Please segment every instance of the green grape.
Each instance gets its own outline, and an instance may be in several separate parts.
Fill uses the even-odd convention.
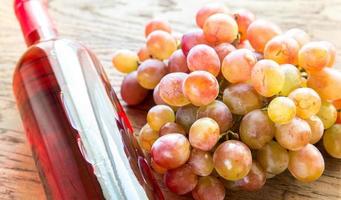
[[[191,166],[194,173],[200,176],[207,176],[211,174],[214,168],[212,155],[211,154],[210,152],[203,151],[199,149],[194,149],[196,148],[192,149],[190,159],[189,157],[188,164]]]
[[[163,77],[164,76],[165,76],[167,72],[166,65],[162,62],[158,60],[153,59],[149,59],[142,62],[137,71],[137,79],[140,85],[145,88],[148,89],[154,89]]]
[[[207,117],[211,118],[216,121],[219,125],[220,131],[223,132],[227,131],[228,129],[232,127],[233,122],[232,115],[229,109],[223,102],[216,100],[210,104],[205,106],[201,106],[198,110],[197,116],[198,120],[200,118]]]
[[[314,115],[309,118],[305,120],[309,125],[311,129],[311,134],[312,132],[309,143],[311,144],[315,144],[316,143],[322,138],[324,131],[324,127],[323,123],[320,118],[315,115]]]
[[[301,86],[301,77],[300,72],[296,66],[289,64],[282,64],[284,65],[280,65],[281,70],[283,73],[285,77],[284,84],[279,94],[284,96],[288,96],[289,94],[289,93],[298,88]]]
[[[141,149],[147,152],[150,152],[151,148],[153,144],[159,137],[159,133],[151,128],[148,124],[145,124],[141,129],[138,135],[137,140]]]
[[[224,186],[221,181],[220,181],[215,177],[211,176],[208,176],[204,177],[200,177],[197,185],[192,192],[192,195],[195,200],[224,200],[226,191],[225,190]]]
[[[303,148],[297,151],[290,151],[289,154],[289,163],[288,168],[291,174],[298,180],[304,182],[312,182],[318,179],[322,174],[324,170],[325,166],[323,157],[319,150],[313,145],[312,144],[308,144]]]
[[[303,119],[306,119],[314,115],[320,110],[321,104],[321,99],[319,96],[313,89],[309,88],[298,88],[291,92],[288,97],[293,100],[296,106],[296,110],[297,116],[298,116]]]
[[[287,169],[289,161],[289,154],[287,150],[274,141],[270,141],[272,142],[267,143],[264,147],[257,151],[256,157],[261,166],[265,169],[268,178],[270,178],[283,172]]]
[[[151,128],[155,130],[155,131],[159,131],[162,126],[169,122],[174,122],[175,120],[175,115],[173,109],[166,105],[156,105],[149,110],[147,114],[147,121]]]
[[[185,135],[186,135],[186,131],[184,129],[181,125],[174,122],[168,122],[162,126],[159,131],[159,135],[161,136],[172,133],[179,133]]]
[[[262,111],[258,109],[256,109],[246,114],[243,118],[240,125],[239,132],[240,137],[242,141],[243,142],[248,145],[251,149],[258,149],[262,148],[265,144],[269,142],[273,139],[275,131],[275,127],[273,123],[269,118],[265,111]]]
[[[190,144],[188,140],[184,135],[176,133],[172,134],[167,134],[158,138],[153,144],[151,150],[151,157],[155,162],[158,165],[163,168],[168,169],[173,169],[177,168],[186,163],[190,156]]]
[[[324,126],[324,129],[328,129],[329,128],[336,122],[337,118],[337,111],[333,104],[325,101],[323,102],[322,103],[320,109],[317,114],[317,115],[321,120]]]
[[[191,104],[184,106],[179,108],[176,113],[176,123],[180,124],[185,130],[187,132],[188,132],[193,123],[196,121],[197,117],[197,113],[198,107],[195,106]]]
[[[249,172],[251,168],[252,164],[252,157],[250,149],[243,143],[239,141],[235,140],[228,140],[219,145],[215,151],[213,156],[213,160],[215,169],[220,176],[227,180],[235,181],[240,179],[246,176]]]
[[[284,124],[289,122],[295,117],[296,113],[296,108],[295,104],[290,98],[286,97],[277,97],[273,99],[268,106],[268,115],[272,121],[278,124]]]
[[[329,155],[333,156],[332,157],[341,159],[341,126],[340,124],[336,124],[334,125],[325,131],[327,132],[324,133],[323,140],[324,148],[325,148]]]
[[[276,126],[276,130],[275,137],[278,143],[285,148],[292,151],[296,151],[301,149],[308,144],[311,136],[311,130],[309,124],[305,121],[297,117],[294,117],[289,123],[285,124],[277,124]]]
[[[234,84],[229,86],[224,90],[223,97],[223,102],[226,104],[233,114],[242,115],[244,115],[249,112],[255,109],[261,108],[263,106],[262,99],[253,88],[252,86],[246,83],[241,83],[237,84]]]
[[[219,126],[216,121],[210,118],[204,117],[206,118],[201,118],[194,122],[191,127],[189,131],[189,140],[192,147],[205,151],[208,151],[212,149],[218,141],[219,140],[220,132]]]
[[[182,195],[190,192],[196,187],[198,180],[198,175],[194,174],[191,168],[188,164],[186,164],[179,167],[180,168],[172,169],[167,171],[164,176],[164,180],[165,184],[169,190],[179,195]]]
[[[119,71],[123,73],[129,73],[135,71],[138,67],[138,65],[139,59],[137,54],[129,50],[118,50],[114,55],[112,61],[113,66]]]
[[[280,66],[274,61],[266,59],[265,59],[258,61],[254,66],[251,73],[251,82],[257,92],[261,95],[265,97],[270,97],[279,93],[282,89],[284,84],[285,78],[284,74],[281,70]]]

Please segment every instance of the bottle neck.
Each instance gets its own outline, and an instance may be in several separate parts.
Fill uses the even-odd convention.
[[[22,32],[24,36],[27,46],[31,46],[31,45],[39,42],[53,39],[57,38],[58,34],[54,24],[51,19],[47,12],[47,1],[39,0],[14,0],[14,7],[15,13],[20,24]]]

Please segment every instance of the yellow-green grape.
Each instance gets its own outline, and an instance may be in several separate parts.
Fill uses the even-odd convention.
[[[297,116],[303,119],[306,119],[319,112],[321,105],[321,99],[317,92],[310,88],[298,88],[290,93],[288,97],[293,100],[296,106],[296,112]]]
[[[139,59],[137,54],[129,50],[118,50],[114,55],[112,61],[113,66],[119,71],[123,73],[129,73],[136,70],[138,67],[138,65]]]
[[[315,115],[314,115],[309,118],[305,120],[309,125],[311,129],[311,134],[312,132],[309,143],[311,144],[315,144],[316,143],[321,139],[323,135],[324,129],[323,123],[320,118]]]
[[[294,65],[288,64],[282,64],[284,65],[280,65],[281,70],[283,73],[285,77],[284,84],[279,94],[284,96],[288,96],[289,94],[289,93],[298,88],[302,85],[302,81],[301,77],[300,72]]]
[[[322,103],[319,112],[318,111],[317,116],[321,119],[322,123],[323,121],[324,129],[328,129],[329,128],[336,122],[337,118],[337,111],[333,104],[325,101],[323,102]]]
[[[325,131],[323,138],[323,141],[324,147],[328,153],[330,155],[335,158],[337,158],[341,159],[341,124],[336,124],[334,125]]]
[[[204,151],[208,151],[212,149],[219,139],[220,133],[220,129],[218,123],[212,119],[207,117],[203,118],[201,118],[194,122],[189,131],[189,139],[190,143],[193,147]]]
[[[145,124],[141,129],[137,138],[137,140],[141,149],[147,152],[150,152],[153,144],[159,137],[159,133],[151,128],[148,124]]]
[[[254,66],[251,73],[251,82],[257,92],[261,95],[266,97],[270,97],[279,93],[284,85],[285,77],[278,64],[274,61],[266,59],[265,59],[258,61]]]
[[[147,116],[147,121],[151,128],[155,130],[155,131],[159,131],[162,126],[169,122],[174,122],[175,120],[175,115],[173,109],[166,105],[156,105],[149,110]]]
[[[286,97],[276,97],[276,98],[272,100],[268,106],[268,114],[270,119],[274,122],[278,124],[283,124],[287,123],[293,119],[295,117],[296,113],[296,108],[295,104],[290,98]]]
[[[311,136],[311,130],[309,124],[305,121],[297,117],[293,118],[289,123],[285,124],[277,124],[276,126],[276,130],[275,137],[278,143],[283,147],[287,149],[292,151],[296,151],[301,149],[308,144]]]
[[[317,180],[323,173],[325,166],[323,157],[319,150],[313,145],[312,144],[308,144],[303,148],[298,151],[290,151],[289,154],[289,163],[288,168],[291,174],[298,180],[304,182],[311,182]]]
[[[276,142],[274,141],[270,141],[272,142],[267,143],[263,148],[257,151],[257,160],[264,169],[266,171],[268,179],[269,178],[271,178],[283,172],[287,169],[289,161],[289,155],[288,151]]]

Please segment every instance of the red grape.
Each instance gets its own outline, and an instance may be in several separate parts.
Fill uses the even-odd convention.
[[[207,45],[203,44],[199,44],[199,45],[194,46],[189,52],[187,56],[187,64],[190,71],[197,71],[201,70],[209,72],[213,75],[216,76],[219,74],[220,70],[220,62],[219,58],[217,54],[213,48]]]
[[[198,178],[196,174],[194,174],[191,168],[188,164],[186,164],[178,168],[169,170],[165,173],[164,178],[165,185],[166,185],[169,190],[177,194],[182,195],[190,192],[196,187],[198,180]]]
[[[225,7],[221,5],[217,4],[209,4],[205,6],[204,6],[198,10],[198,11],[196,14],[196,23],[198,27],[203,28],[204,24],[208,17],[209,17],[212,15],[219,13],[228,13],[228,9]]]
[[[121,85],[121,91],[120,89],[122,99],[128,104],[126,105],[136,105],[140,103],[146,98],[148,94],[148,90],[144,88],[138,83],[137,76],[137,72],[135,71],[130,73],[126,76],[124,78]]]
[[[189,70],[187,64],[186,57],[183,53],[182,50],[179,49],[174,52],[173,53],[170,57],[168,61],[168,71],[169,73],[176,72],[182,72],[186,73],[190,71]]]
[[[200,177],[197,185],[192,192],[192,195],[195,200],[224,200],[226,191],[225,190],[224,185],[216,178],[212,176],[208,176],[204,177]]]
[[[212,155],[211,154],[210,152],[203,151],[199,149],[192,149],[190,159],[189,157],[188,164],[191,166],[194,173],[200,176],[207,176],[211,174],[214,168]]]
[[[182,36],[181,43],[181,48],[185,56],[186,54],[186,57],[191,48],[197,45],[202,44],[208,44],[208,43],[205,38],[203,31],[200,29],[198,30],[197,30],[186,33]]]

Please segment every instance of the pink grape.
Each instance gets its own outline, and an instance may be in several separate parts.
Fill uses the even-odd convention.
[[[197,45],[202,44],[208,44],[208,43],[205,38],[203,31],[200,29],[198,30],[197,30],[186,33],[182,36],[181,43],[181,48],[185,56],[186,54],[186,57],[191,48]]]
[[[168,72],[170,73],[177,72],[181,72],[188,73],[189,71],[187,64],[186,57],[183,53],[182,50],[176,50],[170,57],[168,61]]]
[[[194,173],[200,176],[207,176],[211,174],[214,168],[212,155],[211,154],[210,152],[199,150],[201,149],[192,149],[190,159],[189,157],[188,164],[191,166]]]
[[[166,185],[169,190],[177,194],[182,195],[190,192],[196,187],[198,180],[198,178],[196,174],[194,174],[191,168],[188,164],[186,164],[178,168],[169,170],[165,173],[164,178],[165,185]]]
[[[146,24],[145,29],[145,37],[146,37],[152,32],[158,30],[164,31],[169,33],[173,32],[172,31],[170,24],[167,21],[159,19],[153,19]]]
[[[240,41],[245,41],[247,38],[247,31],[249,26],[255,19],[255,15],[251,12],[247,10],[243,9],[242,9],[234,12],[233,15],[238,25],[239,33],[239,37]]]
[[[204,117],[206,118],[201,118],[194,122],[191,127],[189,131],[189,140],[192,147],[205,151],[207,151],[211,150],[218,141],[219,140],[220,132],[219,126],[216,121],[210,118]]]
[[[207,176],[205,177],[200,177],[197,185],[192,192],[192,195],[195,200],[213,200],[211,199],[218,200],[224,200],[226,191],[225,190],[224,185],[216,178],[212,176]]]
[[[203,28],[204,24],[208,17],[209,17],[212,15],[219,13],[228,13],[228,9],[225,7],[221,5],[217,4],[208,4],[199,9],[196,14],[196,23],[198,27]]]
[[[148,90],[144,88],[138,83],[137,76],[137,72],[135,71],[131,73],[130,73],[126,76],[124,78],[121,85],[121,91],[120,89],[122,99],[128,104],[126,105],[136,105],[140,103],[146,98],[148,94]]]

